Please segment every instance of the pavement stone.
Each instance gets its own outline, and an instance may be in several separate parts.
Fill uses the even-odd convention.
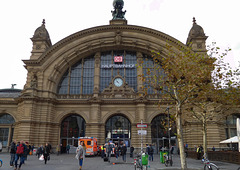
[[[78,165],[78,160],[75,159],[75,154],[61,154],[58,156],[55,154],[51,154],[51,158],[49,162],[45,165],[43,161],[39,161],[35,155],[28,156],[28,160],[24,166],[23,164],[21,170],[78,170],[79,166]],[[86,157],[84,163],[83,170],[134,170],[134,159],[129,157],[129,153],[127,156],[127,161],[123,162],[120,156],[117,161],[115,157],[111,157],[111,162],[104,162],[101,157]],[[148,170],[174,170],[181,169],[181,167],[179,155],[173,155],[173,167],[165,167],[165,164],[160,163],[160,159],[159,155],[155,154],[154,157],[154,162],[150,161]],[[189,170],[202,170],[204,165],[201,160],[197,160],[189,158],[187,158],[187,164]],[[227,170],[236,170],[240,165],[223,162],[217,161],[213,161],[220,169]],[[9,166],[10,154],[8,153],[0,153],[0,157],[3,161],[3,165],[0,170],[13,170],[13,168]]]

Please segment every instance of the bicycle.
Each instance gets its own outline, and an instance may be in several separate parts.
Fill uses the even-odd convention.
[[[172,155],[169,155],[169,157],[166,153],[163,157],[164,157],[164,162],[166,167],[168,167],[168,165],[172,166],[173,164]]]
[[[206,154],[204,154],[202,161],[204,164],[204,170],[218,170],[221,168],[218,168],[216,164],[210,162],[206,156]]]
[[[147,164],[146,166],[142,165],[142,163],[141,154],[137,154],[137,156],[138,157],[134,158],[134,169],[137,170],[137,169],[140,170],[145,170],[143,169],[147,170]]]

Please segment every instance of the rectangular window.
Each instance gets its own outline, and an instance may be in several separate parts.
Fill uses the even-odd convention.
[[[9,128],[0,128],[0,141],[2,142],[2,146],[6,147],[8,144],[8,140]]]

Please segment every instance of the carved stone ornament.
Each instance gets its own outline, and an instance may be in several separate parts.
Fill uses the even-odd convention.
[[[112,81],[107,88],[104,89],[101,95],[106,97],[107,98],[129,98],[134,96],[135,94],[135,92],[133,88],[128,86],[127,82],[119,75],[114,78],[113,79]],[[124,82],[117,81],[115,80],[120,80],[120,79]]]
[[[37,76],[38,75],[34,74],[31,79],[30,86],[32,88],[37,88]]]
[[[121,44],[122,39],[120,30],[119,29],[116,33],[115,41],[117,45]]]

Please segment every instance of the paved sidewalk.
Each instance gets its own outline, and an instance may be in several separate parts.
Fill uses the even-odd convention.
[[[51,155],[51,160],[45,165],[43,161],[39,161],[35,155],[28,156],[28,160],[27,160],[25,165],[22,166],[21,170],[78,170],[78,160],[75,159],[75,154],[62,154],[58,157],[55,153]],[[83,170],[134,170],[134,159],[129,157],[127,154],[127,163],[123,162],[121,156],[117,161],[115,157],[111,157],[111,163],[105,162],[101,157],[86,157],[84,163]],[[165,167],[165,164],[160,163],[160,159],[159,155],[154,154],[154,161],[150,163],[150,168],[147,170],[165,170],[170,169],[174,170],[181,169],[180,160],[179,155],[173,155],[173,167]],[[200,159],[198,160],[187,158],[187,164],[189,169],[193,170],[202,170],[204,166]],[[13,168],[9,166],[10,154],[8,153],[0,153],[0,157],[3,161],[3,165],[0,170],[13,170]],[[214,161],[214,162],[220,169],[231,170],[236,170],[240,165],[232,164],[224,162]]]

